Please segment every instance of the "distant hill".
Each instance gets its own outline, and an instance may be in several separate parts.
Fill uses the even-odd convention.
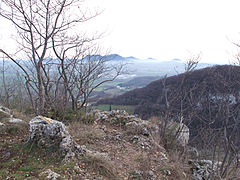
[[[179,74],[184,72],[185,68],[185,62],[179,59],[165,60],[161,60],[153,58],[144,59],[140,59],[132,56],[128,57],[123,57],[117,54],[112,54],[110,55],[106,55],[105,57],[112,61],[122,61],[126,63],[126,68],[129,72],[129,73],[134,75],[138,77],[141,76],[163,76],[167,75],[169,76]],[[197,67],[197,69],[208,67],[213,65],[214,64],[203,63],[199,63]]]
[[[125,57],[122,56],[118,54],[110,54],[105,56],[99,55],[93,55],[87,56],[84,58],[100,59],[104,58],[105,59],[110,61],[108,62],[114,62],[121,61],[125,63],[126,63],[126,69],[131,73],[129,74],[133,74],[136,76],[163,76],[167,74],[169,76],[181,73],[183,73],[185,69],[185,64],[183,60],[177,58],[170,60],[164,60],[156,59],[151,57],[146,59],[141,59],[133,56]],[[197,69],[203,68],[205,67],[212,66],[212,64],[204,63],[199,63]]]
[[[232,81],[226,81],[224,86],[231,87],[235,79],[236,82],[240,76],[236,71],[240,71],[240,67],[238,66],[223,65],[223,66],[218,65],[218,66],[209,67],[197,70],[190,73],[185,73],[173,76],[167,77],[166,80],[166,85],[168,88],[170,94],[170,89],[174,90],[178,89],[181,83],[184,88],[190,88],[197,84],[199,88],[206,88],[214,92],[215,86],[219,86],[220,90],[224,88],[219,84],[223,84],[221,82],[222,78],[229,76]],[[158,103],[159,98],[163,95],[163,79],[159,79],[150,83],[150,84],[145,87],[141,88],[135,89],[124,94],[113,98],[102,100],[99,103],[130,105],[138,105],[141,103]],[[126,85],[131,83],[123,84],[121,85]],[[182,82],[183,80],[184,78],[184,82]]]
[[[140,76],[135,78],[134,78],[126,82],[125,82],[118,84],[120,87],[130,88],[133,87],[141,87],[145,86],[151,82],[157,80],[161,78],[158,76]]]
[[[118,62],[122,62],[126,64],[126,68],[129,72],[129,74],[136,76],[163,76],[167,74],[169,76],[177,74],[184,72],[185,65],[183,61],[179,59],[176,58],[171,60],[161,60],[153,58],[143,59],[131,56],[127,57],[124,57],[118,54],[110,54],[102,56],[103,55],[94,54],[96,55],[90,55],[85,57],[85,59],[91,58],[93,60],[101,59],[105,59],[111,63]],[[199,63],[197,68],[202,68],[210,66],[212,66],[212,64],[204,63]],[[58,61],[55,59],[46,59],[46,62],[52,61],[51,62]],[[7,64],[17,66],[11,61],[7,61]],[[2,63],[2,62],[1,58],[0,61],[0,67]],[[28,61],[22,61],[22,63],[26,63]]]
[[[168,118],[175,118],[180,116],[183,116],[188,124],[192,127],[199,128],[212,122],[212,126],[217,127],[221,127],[226,109],[232,112],[231,117],[237,118],[240,105],[240,66],[221,65],[209,67],[193,71],[194,72],[185,73],[154,81],[145,87],[132,90],[117,97],[101,100],[97,103],[102,104],[125,105],[132,105],[136,106],[135,113],[141,117],[147,119],[152,116],[168,116]]]

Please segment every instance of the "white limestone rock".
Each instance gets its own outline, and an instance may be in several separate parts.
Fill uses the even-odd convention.
[[[8,118],[12,117],[11,112],[11,110],[5,107],[0,105],[0,118]]]
[[[9,115],[10,117],[11,114],[11,110],[5,107],[0,105],[0,112],[2,112]]]
[[[206,180],[210,179],[210,175],[215,172],[215,173],[217,172],[219,167],[220,167],[222,163],[220,162],[215,162],[215,163],[210,160],[193,160],[188,163],[193,166],[192,167],[193,180],[201,180],[206,179]]]
[[[30,133],[29,140],[39,145],[45,146],[46,147],[54,145],[58,146],[61,153],[65,158],[66,159],[74,157],[77,155],[83,155],[84,153],[83,149],[78,144],[74,142],[65,125],[61,122],[48,118],[41,116],[37,116],[31,120],[29,124],[30,126]]]
[[[23,120],[15,118],[10,118],[9,121],[11,123],[23,123]]]
[[[168,135],[173,136],[173,138],[176,138],[177,145],[179,145],[181,147],[185,147],[188,143],[190,134],[189,129],[184,123],[172,122],[171,122],[167,125]]]
[[[46,179],[53,180],[57,180],[60,176],[60,174],[56,173],[49,169],[47,169],[47,170],[41,173],[40,172],[40,176],[42,176],[47,175]]]

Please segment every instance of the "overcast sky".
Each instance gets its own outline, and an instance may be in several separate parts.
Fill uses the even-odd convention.
[[[102,45],[106,48],[110,48],[112,53],[117,53],[123,56],[134,56],[140,58],[154,58],[162,60],[169,60],[174,58],[178,58],[182,59],[186,58],[192,54],[202,53],[202,61],[206,62],[223,63],[228,63],[232,58],[232,54],[236,53],[237,49],[231,42],[240,42],[240,13],[239,9],[240,5],[240,0],[86,0],[85,5],[91,8],[98,8],[104,11],[100,16],[92,20],[88,26],[92,30],[107,32],[107,36],[102,41]],[[7,23],[1,20],[0,27],[0,33],[1,47],[9,46],[10,40],[6,34],[11,31]]]
[[[104,46],[110,47],[113,53],[118,53],[123,56],[135,56],[141,58],[146,58],[151,57],[163,60],[168,60],[174,58],[186,58],[191,54],[202,52],[202,61],[221,63],[228,63],[232,58],[232,54],[237,52],[237,48],[231,42],[240,42],[240,13],[239,9],[240,5],[240,0],[88,0],[90,6],[104,9],[104,13],[94,20],[94,24],[100,29],[108,30],[109,34],[104,40]]]

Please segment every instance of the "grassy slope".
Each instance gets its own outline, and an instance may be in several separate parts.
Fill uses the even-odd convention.
[[[164,149],[158,145],[151,144],[151,148],[144,148],[138,143],[134,143],[131,139],[136,135],[135,132],[128,132],[119,126],[115,126],[101,122],[95,123],[94,125],[84,124],[77,122],[72,122],[68,128],[75,141],[81,145],[85,145],[88,149],[108,155],[106,157],[101,155],[81,157],[77,159],[64,164],[62,157],[59,157],[58,151],[53,147],[45,149],[26,143],[28,135],[28,117],[20,117],[25,120],[25,123],[16,125],[7,123],[6,118],[0,118],[0,122],[4,122],[8,126],[2,126],[0,130],[1,139],[0,140],[0,179],[45,179],[47,175],[41,175],[41,173],[49,169],[61,175],[60,179],[92,179],[96,178],[103,179],[130,179],[130,176],[134,177],[133,173],[137,170],[140,171],[147,171],[151,170],[159,179],[186,179],[185,174],[189,173],[189,167],[177,159],[170,158],[166,161],[164,157],[166,153]],[[147,141],[146,137],[139,135],[143,139]],[[147,177],[146,173],[143,177]]]

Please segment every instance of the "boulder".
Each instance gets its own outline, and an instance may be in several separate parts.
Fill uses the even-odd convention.
[[[96,121],[105,121],[110,123],[111,124],[122,125],[126,125],[126,123],[133,122],[141,122],[142,120],[132,115],[129,115],[126,111],[122,110],[118,110],[106,111],[101,112],[97,110],[96,110],[92,112],[93,116],[95,117]]]
[[[150,134],[150,133],[147,127],[149,122],[148,121],[144,121],[137,117],[133,115],[129,115],[126,111],[122,110],[118,110],[106,111],[101,112],[97,110],[94,110],[92,113],[96,120],[97,121],[102,121],[107,122],[111,124],[118,125],[122,125],[120,126],[125,127],[127,132],[134,134],[141,134],[145,136],[149,136]]]
[[[218,170],[219,166],[221,166],[221,162],[215,162],[215,163],[210,160],[193,160],[188,162],[193,167],[191,168],[193,176],[193,180],[206,180],[210,179],[210,175]]]
[[[171,137],[172,138],[176,138],[176,141],[177,145],[181,147],[185,147],[188,143],[190,134],[189,132],[189,128],[183,123],[174,122],[170,122],[167,126],[167,135]]]
[[[83,155],[84,151],[81,147],[81,146],[74,142],[65,125],[61,122],[47,118],[42,116],[38,116],[34,118],[29,122],[30,128],[30,132],[29,141],[35,143],[40,146],[47,147],[52,146],[54,145],[58,147],[60,152],[65,158],[66,159],[74,157],[77,155]]]

